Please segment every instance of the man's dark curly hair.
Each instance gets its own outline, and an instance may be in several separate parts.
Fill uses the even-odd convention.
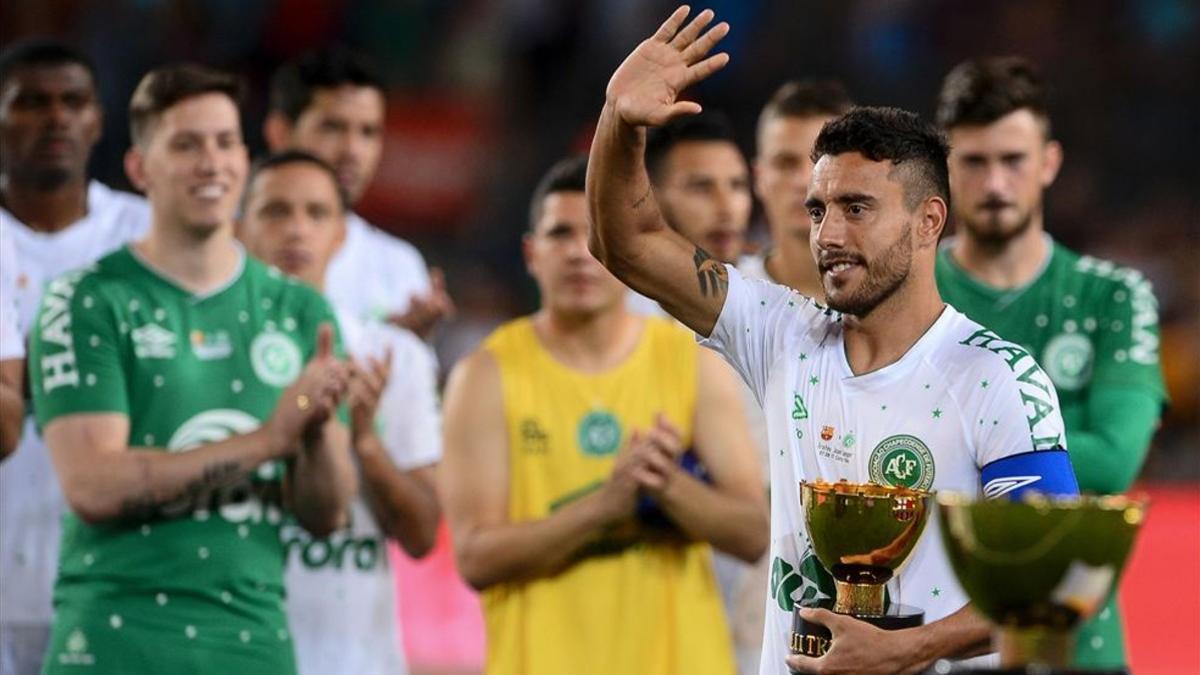
[[[844,115],[825,124],[815,142],[811,157],[815,164],[824,155],[834,156],[847,153],[858,153],[875,162],[890,161],[896,169],[902,171],[899,179],[904,187],[906,209],[912,209],[923,200],[931,196],[938,196],[948,204],[950,200],[947,158],[949,147],[943,135],[929,123],[923,121],[914,113],[891,107],[856,107]],[[890,176],[895,177],[895,170]]]
[[[727,142],[738,148],[732,124],[728,117],[720,111],[707,110],[699,114],[677,118],[660,127],[654,127],[648,130],[644,154],[647,171],[652,181],[657,183],[663,178],[662,173],[665,162],[671,151],[678,145],[690,142]]]
[[[941,129],[948,130],[959,125],[972,126],[988,125],[1017,110],[1028,109],[1044,123],[1046,138],[1050,137],[1047,87],[1037,67],[1030,60],[1017,56],[1005,56],[965,61],[949,72],[945,78],[938,98],[937,121]]]

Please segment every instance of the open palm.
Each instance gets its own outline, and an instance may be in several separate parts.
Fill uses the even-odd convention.
[[[700,106],[694,102],[678,100],[679,94],[689,86],[710,76],[729,62],[725,52],[707,56],[708,52],[728,33],[729,25],[723,22],[700,35],[714,17],[712,10],[704,10],[681,28],[690,11],[687,6],[680,6],[660,27],[655,34],[638,45],[614,73],[607,87],[607,98],[621,120],[628,124],[640,126],[659,126],[679,116],[700,113]]]

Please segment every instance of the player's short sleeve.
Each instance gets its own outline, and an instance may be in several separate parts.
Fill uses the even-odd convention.
[[[14,243],[5,227],[0,229],[0,360],[20,359],[25,356],[17,302],[17,257]]]
[[[423,257],[416,247],[406,241],[381,233],[381,237],[386,237],[388,245],[390,244],[392,256],[395,264],[394,268],[398,274],[403,274],[410,277],[407,282],[418,289],[423,293],[429,292],[432,287],[428,267]]]
[[[394,463],[403,471],[437,463],[442,455],[441,425],[437,389],[437,360],[430,347],[408,332],[384,326],[392,357],[390,376],[381,398],[378,417],[380,437]]]
[[[35,415],[39,426],[43,427],[57,417],[73,414],[111,412],[129,414],[129,406],[125,352],[118,325],[120,320],[116,304],[109,300],[102,282],[80,270],[55,279],[47,285],[35,325],[31,327],[30,356],[28,366]]]
[[[1002,353],[1016,365],[1010,368],[1005,360],[988,358],[991,362],[971,383],[978,379],[979,400],[975,445],[977,466],[983,467],[997,460],[1017,454],[1067,447],[1065,428],[1056,391],[1049,377],[1037,364],[1031,355],[1019,356],[1018,352],[1025,352],[1019,346],[1013,345],[1007,348],[1015,351]],[[988,385],[986,389],[981,386],[986,381]]]
[[[1101,297],[1096,298],[1097,329],[1095,336],[1092,382],[1094,386],[1130,386],[1147,388],[1157,396],[1165,399],[1165,385],[1159,357],[1160,336],[1157,301],[1149,280],[1136,270],[1123,268],[1113,272],[1114,282],[1102,286]]]
[[[761,405],[773,363],[790,350],[799,350],[823,324],[830,321],[830,312],[813,301],[786,287],[763,280],[746,278],[733,265],[726,265],[729,281],[725,302],[710,336],[701,339],[700,344],[721,354],[733,367],[748,385]]]

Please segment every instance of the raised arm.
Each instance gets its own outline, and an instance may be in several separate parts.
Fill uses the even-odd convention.
[[[459,569],[464,579],[479,591],[495,584],[547,576],[568,566],[587,545],[600,539],[609,529],[632,516],[638,487],[627,470],[599,490],[570,503],[539,520],[512,522],[509,517],[508,493],[509,477],[509,452],[499,369],[492,356],[484,350],[467,357],[452,373],[444,399],[444,457],[439,471],[445,511],[451,528]]]
[[[653,196],[644,161],[645,127],[661,125],[677,117],[701,112],[699,104],[678,100],[682,90],[716,72],[728,62],[727,54],[707,55],[730,28],[723,22],[703,32],[713,18],[712,10],[705,10],[684,26],[689,10],[685,5],[676,10],[657,31],[630,54],[611,78],[590,154],[586,188],[592,229],[590,247],[593,255],[631,288],[660,302],[667,311],[701,335],[708,336],[722,309],[728,282],[724,266],[668,227]]]

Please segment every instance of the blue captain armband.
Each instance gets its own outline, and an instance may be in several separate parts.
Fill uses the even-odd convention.
[[[1051,496],[1070,496],[1079,494],[1078,483],[1066,449],[1057,446],[1048,450],[1035,451],[1008,456],[992,462],[983,467],[981,474],[984,498],[992,499],[1004,496],[1011,500],[1018,500],[1025,492],[1036,492]]]

